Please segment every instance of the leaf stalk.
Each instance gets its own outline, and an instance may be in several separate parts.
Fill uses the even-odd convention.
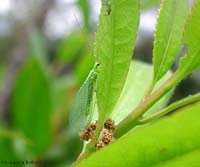
[[[139,124],[144,124],[150,122],[159,118],[169,113],[170,112],[182,107],[183,107],[188,104],[198,101],[200,101],[200,93],[197,94],[192,96],[190,96],[188,97],[178,101],[172,104],[160,111],[149,116],[142,118],[139,122],[141,123]]]

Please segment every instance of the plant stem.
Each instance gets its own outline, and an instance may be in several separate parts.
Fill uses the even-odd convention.
[[[83,159],[84,159],[85,156],[85,152],[81,152],[79,156],[76,160],[70,167],[74,167]]]
[[[151,84],[145,93],[144,98],[143,96],[142,102],[146,101],[146,100],[151,94],[154,88],[155,84],[153,83],[151,83]]]
[[[148,97],[138,105],[134,111],[132,112],[118,125],[114,135],[118,138],[124,134],[132,128],[137,125],[140,124],[139,121],[140,117],[152,106],[161,98],[167,93],[176,85],[177,85],[180,80],[182,80],[182,78],[180,74],[179,76],[179,71],[176,71],[165,83]]]
[[[176,109],[184,106],[188,104],[193,102],[198,101],[200,100],[200,93],[197,94],[192,96],[190,96],[174,103],[165,108],[159,112],[158,112],[146,117],[147,118],[144,118],[139,121],[141,123],[139,124],[144,124],[159,118],[168,113]]]
[[[71,166],[72,167],[74,167],[78,164],[83,160],[85,159],[91,154],[95,151],[95,147],[91,144],[91,141],[86,147],[86,149],[82,152],[80,154],[76,160]]]
[[[95,151],[96,151],[96,147],[95,146],[97,142],[100,135],[101,131],[103,127],[103,126],[102,122],[101,125],[99,121],[96,131],[95,129],[95,133],[90,142],[86,147],[86,152],[91,153]]]

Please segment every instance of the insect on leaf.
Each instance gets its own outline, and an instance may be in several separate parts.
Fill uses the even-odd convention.
[[[78,92],[72,105],[72,108],[70,112],[69,119],[69,124],[72,131],[72,133],[76,133],[76,134],[81,130],[88,124],[90,123],[93,111],[93,108],[92,108],[94,100],[94,91],[97,75],[97,71],[98,63],[90,72],[88,76],[82,85]]]
[[[97,81],[97,99],[99,116],[99,120],[104,121],[110,115],[114,108],[117,102],[123,88],[128,71],[131,60],[137,32],[138,28],[139,18],[139,0],[103,0],[102,3],[101,13],[99,19],[99,24],[97,29],[95,51],[95,57],[97,62],[101,63],[99,70]]]
[[[184,26],[189,12],[189,5],[188,0],[163,0],[162,3],[157,22],[154,45],[153,55],[154,71],[154,82],[155,82],[161,79],[166,73],[172,65],[174,61],[180,52],[182,47],[182,35],[184,30]]]

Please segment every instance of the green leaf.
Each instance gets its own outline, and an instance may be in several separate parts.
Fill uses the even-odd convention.
[[[30,33],[29,41],[30,47],[30,55],[33,56],[38,59],[38,62],[40,62],[42,66],[42,67],[47,68],[44,66],[47,66],[47,54],[46,50],[47,52],[47,46],[46,48],[44,37],[36,30],[32,30]]]
[[[156,82],[161,78],[164,76],[164,75],[170,68],[174,62],[176,58],[180,52],[182,47],[182,36],[184,29],[184,27],[189,10],[189,5],[188,0],[163,0],[158,19],[156,28],[154,46],[153,52],[154,74],[154,82]]]
[[[82,13],[84,20],[84,26],[87,30],[88,32],[91,28],[90,21],[90,8],[89,1],[87,0],[78,0],[78,3],[82,11]]]
[[[0,127],[0,161],[3,160],[24,160],[25,157],[27,157],[28,150],[26,153],[26,156],[21,157],[21,154],[22,148],[27,148],[27,146],[32,144],[31,140],[30,140],[19,134],[9,129],[4,127]]]
[[[159,4],[160,2],[160,0],[141,0],[140,4],[141,2],[141,9],[146,10],[155,6]]]
[[[0,92],[3,87],[3,83],[5,78],[5,66],[1,64],[0,71]]]
[[[16,159],[13,148],[12,147],[12,140],[6,137],[1,136],[1,133],[0,136],[0,164],[2,165],[4,164],[1,164],[1,161],[6,161],[7,159],[7,161],[11,160],[15,160]]]
[[[72,102],[73,98],[68,98],[70,97],[74,97],[72,96],[76,93],[74,91],[75,87],[75,83],[73,77],[68,75],[64,75],[64,76],[57,78],[56,77],[53,81],[52,91],[53,89],[53,110],[55,114],[57,113],[61,113],[67,115],[68,112]],[[66,117],[62,119],[66,119]]]
[[[76,85],[74,79],[72,75],[64,75],[61,77],[55,78],[52,82],[52,95],[53,107],[52,111],[53,111],[52,115],[53,119],[53,128],[54,132],[59,132],[60,129],[63,129],[63,127],[66,127],[68,119],[70,108],[72,104],[74,96],[75,96]]]
[[[150,167],[158,164],[168,162],[172,159],[172,163],[175,158],[180,158],[185,155],[194,151],[200,151],[200,132],[199,134],[200,124],[199,120],[200,114],[199,110],[200,108],[200,103],[182,109],[173,115],[162,119],[152,125],[142,129],[128,133],[114,143],[107,147],[93,154],[87,159],[79,164],[78,167],[82,167],[99,166],[100,163],[102,167],[103,166],[123,166],[130,167],[134,166],[141,167],[147,166]],[[186,162],[187,158],[183,161]],[[190,161],[190,159],[187,160]]]
[[[199,45],[200,41],[200,35],[199,33],[200,29],[199,24],[200,26],[200,1],[196,0],[194,5],[193,8],[192,12],[187,22],[183,39],[184,43],[188,48],[187,54],[182,58],[181,59],[179,69],[178,69],[182,76],[184,77],[200,67],[200,57],[199,59],[200,53],[200,49]]]
[[[82,56],[77,63],[75,67],[75,74],[78,85],[82,85],[83,81],[84,82],[88,75],[94,64],[94,58],[91,53],[90,51],[86,51]]]
[[[99,71],[97,79],[97,99],[99,115],[102,120],[106,119],[112,111],[117,102],[125,82],[131,60],[133,50],[135,43],[136,36],[138,28],[139,16],[139,4],[138,0],[109,0],[103,0],[102,3],[101,14],[99,19],[99,23],[96,38],[96,42],[95,51],[96,61],[100,64]],[[109,8],[111,10],[109,13]]]
[[[144,63],[134,60],[131,64],[129,70],[125,84],[125,85],[122,92],[118,102],[111,116],[117,125],[121,120],[122,120],[135,109],[135,108],[140,102],[144,96],[145,93],[147,89],[148,89],[153,78],[153,66],[149,64]],[[150,109],[147,113],[152,113],[157,111],[166,106],[172,94],[172,91],[165,96]],[[159,82],[156,86],[158,87],[160,85],[172,74],[169,71]]]
[[[74,32],[68,37],[64,37],[66,38],[62,39],[58,47],[57,52],[57,57],[59,62],[67,64],[74,60],[77,55],[78,57],[78,55],[86,41],[84,38],[85,37],[87,37],[85,33],[84,35],[85,32],[81,32],[84,34],[82,34],[79,32]]]
[[[185,166],[189,166],[193,167],[194,165],[194,167],[199,165],[200,163],[200,150],[197,150],[182,156],[166,162],[160,164],[155,166],[156,167],[182,167],[183,165]]]
[[[17,77],[16,82],[13,89],[11,100],[11,116],[13,125],[13,129],[15,129],[19,132],[23,133],[24,136],[32,140],[34,147],[32,148],[34,152],[39,153],[43,153],[48,147],[50,143],[52,138],[51,133],[51,120],[50,116],[52,108],[51,95],[50,87],[49,82],[40,65],[37,59],[32,58],[25,64]]]
[[[9,130],[4,127],[5,126],[0,125],[0,161],[7,160],[14,160],[16,159],[15,152],[14,148],[12,147],[13,141],[20,138],[21,139],[24,141],[24,140],[15,134],[10,132]],[[1,162],[0,163],[2,166]]]

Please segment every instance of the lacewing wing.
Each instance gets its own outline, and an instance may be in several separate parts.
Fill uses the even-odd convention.
[[[100,64],[96,64],[92,70],[90,72],[88,76],[82,85],[78,92],[72,105],[72,107],[69,116],[69,125],[72,132],[77,134],[78,133],[88,124],[90,123],[91,115],[93,112],[92,104],[94,100],[94,91],[97,75],[97,68],[99,65]]]
[[[90,72],[88,76],[82,85],[78,92],[72,105],[71,112],[70,110],[69,117],[69,124],[71,131],[72,129],[72,134],[76,134],[80,132],[83,128],[91,122],[92,115],[95,108],[93,106],[95,102],[94,97],[94,91],[96,83],[97,75],[97,69],[100,64],[98,63],[96,63],[92,70]],[[106,0],[106,2],[105,4],[107,8],[106,13],[107,11],[107,15],[110,15],[111,11],[111,5],[110,0]],[[75,16],[77,23],[79,23],[77,17]]]

